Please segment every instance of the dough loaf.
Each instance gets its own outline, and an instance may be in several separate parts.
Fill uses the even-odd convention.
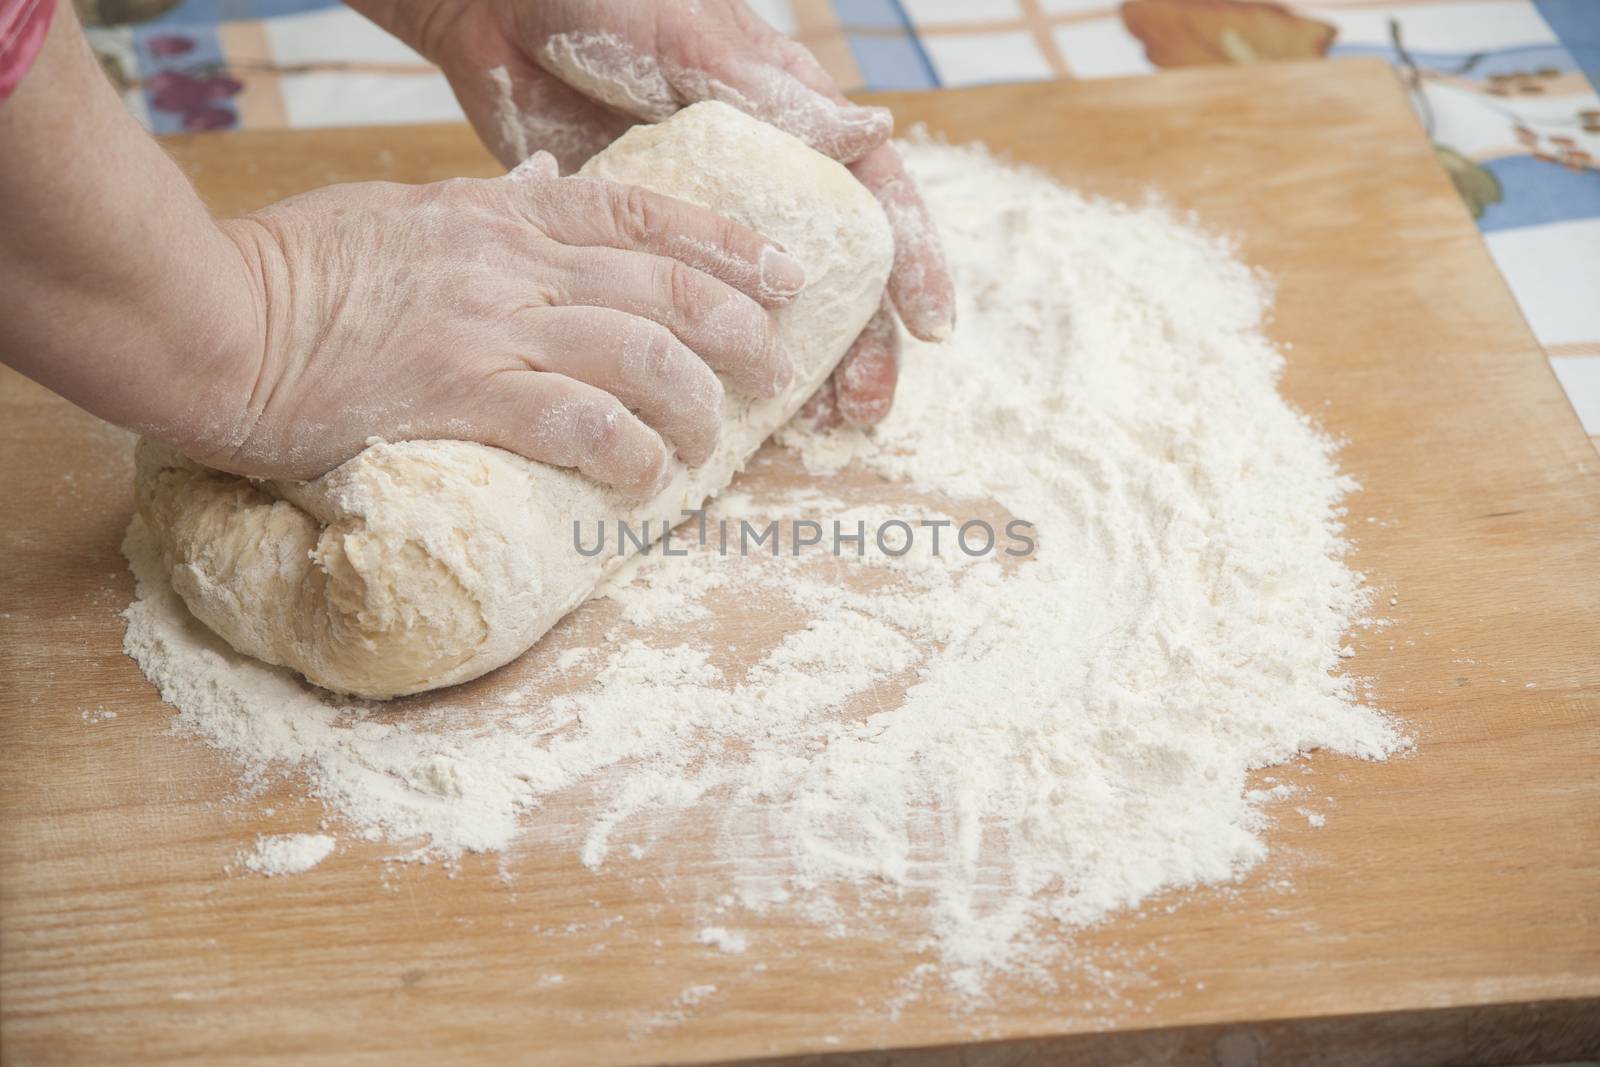
[[[583,168],[583,174],[641,186],[710,208],[774,238],[805,263],[809,284],[793,303],[775,313],[797,371],[790,389],[774,399],[756,399],[729,391],[719,451],[698,469],[677,464],[669,487],[648,503],[633,502],[569,470],[550,467],[492,447],[457,441],[379,443],[313,482],[260,482],[204,468],[151,441],[138,445],[136,493],[139,511],[156,536],[173,586],[195,616],[241,652],[294,669],[319,686],[364,697],[386,698],[458,683],[484,674],[520,655],[564,615],[590,596],[603,575],[623,561],[613,554],[617,518],[656,534],[721,490],[768,436],[784,423],[831,371],[880,301],[893,253],[888,223],[874,198],[843,168],[794,138],[720,103],[700,103],[657,125],[635,127]],[[596,519],[606,519],[612,535],[607,553],[585,558],[573,546],[573,521],[581,520],[591,545]]]

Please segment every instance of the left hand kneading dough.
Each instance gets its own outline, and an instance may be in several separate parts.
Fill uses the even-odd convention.
[[[842,167],[788,135],[720,103],[699,103],[654,126],[636,127],[586,165],[581,174],[640,186],[704,206],[769,236],[803,261],[809,282],[797,299],[774,313],[797,371],[787,391],[766,400],[728,392],[719,449],[704,465],[690,469],[675,459],[672,482],[651,501],[636,503],[579,475],[487,446],[453,440],[375,444],[331,472],[310,482],[256,481],[204,468],[151,441],[138,444],[136,493],[139,511],[157,538],[173,586],[195,616],[243,653],[291,668],[328,689],[376,699],[414,693],[475,678],[513,659],[586,598],[621,556],[583,556],[574,548],[572,523],[621,520],[657,533],[722,489],[753,453],[826,378],[878,306],[894,253],[889,226],[874,197]]]

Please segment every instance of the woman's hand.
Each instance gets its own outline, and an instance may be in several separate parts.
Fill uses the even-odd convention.
[[[952,285],[933,223],[897,151],[888,142],[892,123],[886,110],[851,106],[807,49],[773,30],[740,0],[356,0],[356,6],[440,64],[484,142],[510,167],[537,149],[550,150],[566,170],[574,169],[636,121],[660,121],[682,106],[705,99],[718,99],[779,126],[848,166],[882,203],[896,235],[896,255],[886,303],[807,410],[814,419],[869,425],[889,411],[898,371],[899,341],[893,311],[915,337],[935,341],[949,334],[955,311]]]
[[[217,421],[236,430],[188,447],[201,462],[240,473],[305,478],[321,473],[362,449],[367,438],[470,438],[582,472],[635,496],[652,496],[667,475],[668,446],[691,465],[709,457],[721,429],[723,388],[715,369],[737,390],[769,397],[788,384],[794,371],[767,308],[792,300],[804,282],[801,264],[759,235],[700,208],[629,186],[557,176],[555,159],[541,153],[501,179],[452,181],[418,187],[372,183],[328,187],[222,224],[245,258],[258,289],[259,359],[245,363],[231,389],[247,416]]]
[[[173,162],[126,111],[87,46],[71,4],[57,12],[33,68],[0,110],[0,289],[7,301],[0,323],[0,358],[83,408],[220,468],[253,475],[302,478],[320,474],[359,451],[370,437],[475,439],[583,472],[632,494],[650,495],[664,478],[668,446],[692,464],[708,457],[721,429],[723,388],[769,396],[789,384],[793,371],[768,309],[791,300],[804,285],[802,264],[764,238],[705,210],[629,186],[558,176],[554,158],[537,154],[504,178],[413,187],[378,183],[337,186],[294,197],[245,218],[216,224]]]

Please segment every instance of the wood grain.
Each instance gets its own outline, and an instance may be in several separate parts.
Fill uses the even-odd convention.
[[[686,824],[679,843],[592,876],[565,847],[521,847],[506,858],[509,889],[492,858],[469,858],[459,871],[379,863],[392,850],[356,844],[297,879],[225,876],[223,869],[257,834],[315,830],[322,813],[286,783],[241,800],[234,767],[204,746],[169,734],[170,714],[118,646],[131,584],[116,548],[130,511],[128,439],[8,372],[0,376],[4,571],[0,629],[0,1041],[6,1063],[679,1063],[859,1050],[910,1050],[850,1062],[1509,1063],[1600,1053],[1600,463],[1386,67],[1360,60],[1170,73],[1153,78],[883,97],[905,124],[920,120],[954,140],[980,139],[1092,192],[1134,199],[1151,187],[1239,237],[1243,255],[1280,279],[1275,336],[1293,345],[1285,392],[1349,443],[1342,460],[1366,488],[1349,501],[1360,566],[1379,590],[1399,596],[1394,627],[1353,636],[1356,669],[1374,679],[1376,699],[1413,725],[1418,754],[1381,765],[1316,757],[1303,778],[1338,811],[1321,830],[1288,812],[1271,833],[1273,857],[1236,887],[1175,895],[1075,938],[1074,954],[1105,969],[1101,982],[1067,966],[1056,991],[1003,982],[993,1003],[963,1013],[937,988],[888,1011],[917,955],[904,928],[839,942],[794,919],[745,920],[751,950],[731,957],[695,943],[702,887],[717,884],[715,856]],[[497,170],[464,127],[411,128],[176,137],[168,144],[216,212],[237,212],[325,182],[369,178],[414,181]],[[765,452],[746,482],[757,489],[796,476],[781,455]],[[677,999],[688,984],[715,984],[717,994],[688,1007]]]

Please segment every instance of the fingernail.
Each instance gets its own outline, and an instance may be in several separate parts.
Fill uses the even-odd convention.
[[[931,323],[928,332],[927,340],[935,342],[941,342],[949,338],[954,331],[955,323],[955,310],[952,306],[948,310],[947,314]]]
[[[661,468],[653,482],[645,491],[646,499],[652,499],[662,493],[672,481],[676,472],[674,465],[664,457]]]
[[[935,300],[907,300],[896,304],[907,330],[919,340],[930,342],[942,342],[951,336],[955,328],[956,312],[953,298],[945,301]]]
[[[885,108],[842,105],[835,108],[834,115],[838,125],[829,131],[819,149],[844,163],[854,163],[880,147],[890,139],[893,133],[894,122],[892,114]]]
[[[515,181],[529,181],[557,177],[559,172],[559,167],[554,157],[548,152],[540,150],[522,161],[508,173],[508,177]]]
[[[806,275],[804,266],[798,258],[772,245],[767,245],[762,251],[759,265],[760,283],[764,292],[778,299],[790,300],[798,295],[805,285]]]
[[[892,131],[894,123],[892,112],[885,108],[873,106],[844,105],[839,108],[840,119],[847,124],[865,126],[882,126],[888,131]]]
[[[875,426],[883,421],[891,410],[893,399],[892,395],[885,397],[861,397],[840,393],[837,399],[838,412],[846,424],[863,429]]]

